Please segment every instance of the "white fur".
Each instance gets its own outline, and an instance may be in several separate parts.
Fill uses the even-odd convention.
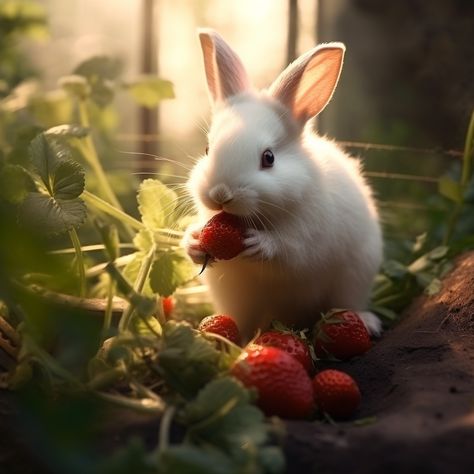
[[[232,315],[236,320],[245,339],[250,339],[258,328],[265,329],[274,318],[289,324],[311,325],[323,312],[333,308],[347,308],[359,311],[369,329],[374,333],[380,331],[380,320],[365,311],[371,286],[382,257],[382,238],[376,209],[371,192],[360,172],[359,163],[348,156],[330,140],[312,134],[308,125],[302,130],[292,114],[292,105],[282,106],[280,98],[265,92],[259,93],[243,90],[216,103],[209,138],[209,154],[201,158],[192,171],[188,184],[199,213],[200,223],[187,232],[186,245],[189,254],[195,262],[203,262],[204,255],[199,251],[197,239],[200,229],[212,215],[222,210],[242,216],[249,224],[244,253],[231,260],[215,262],[203,272],[217,311]],[[260,166],[261,153],[268,148],[274,152],[275,166],[267,169]]]

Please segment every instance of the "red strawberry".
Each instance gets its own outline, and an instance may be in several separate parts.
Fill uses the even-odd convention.
[[[244,250],[243,240],[244,226],[242,221],[238,216],[224,212],[220,212],[209,220],[203,228],[200,234],[199,241],[201,249],[215,259],[226,260],[233,258]]]
[[[175,302],[174,298],[171,296],[167,296],[169,297],[162,297],[161,301],[163,310],[163,313],[166,319],[170,319],[173,311],[174,310]]]
[[[316,375],[312,381],[315,401],[318,409],[326,413],[335,418],[346,418],[351,416],[355,412],[359,405],[361,400],[361,394],[358,386],[352,377],[341,371],[328,369],[323,371]]]
[[[371,342],[369,334],[363,322],[355,312],[346,310],[335,310],[324,316],[322,320],[317,323],[315,327],[314,348],[317,356],[321,357],[329,353],[341,360],[350,358],[365,353],[371,346]]]
[[[231,373],[247,387],[256,389],[258,393],[257,403],[267,416],[275,415],[287,418],[307,418],[313,411],[314,407],[313,392],[310,378],[303,367],[298,361],[282,350],[274,347],[266,347],[255,345],[251,345],[244,350],[231,368]]]
[[[308,345],[303,339],[291,333],[276,331],[269,331],[264,333],[255,339],[254,343],[258,345],[276,347],[283,350],[295,358],[301,363],[308,373],[311,373],[313,369],[313,363]]]
[[[230,341],[238,345],[240,344],[241,340],[240,333],[235,321],[231,316],[225,315],[212,315],[204,318],[200,323],[198,329],[204,332],[208,332],[212,333],[217,334],[226,338]]]

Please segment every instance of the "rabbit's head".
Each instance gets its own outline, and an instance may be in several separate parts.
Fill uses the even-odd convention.
[[[259,221],[265,225],[286,214],[305,197],[308,187],[318,185],[318,171],[306,151],[302,133],[307,121],[321,112],[329,101],[336,86],[340,73],[345,49],[342,43],[323,44],[309,51],[287,67],[267,90],[259,92],[253,90],[246,72],[238,56],[218,34],[211,30],[200,30],[199,35],[203,53],[206,78],[213,109],[213,115],[208,140],[208,151],[197,163],[190,177],[189,186],[196,202],[210,210],[224,210],[230,213],[251,218],[256,225]]]

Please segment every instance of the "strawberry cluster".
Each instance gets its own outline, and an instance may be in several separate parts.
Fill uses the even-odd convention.
[[[262,334],[244,348],[230,369],[231,374],[242,382],[245,386],[256,390],[258,406],[268,415],[276,415],[287,418],[308,418],[316,410],[339,419],[353,416],[361,401],[361,395],[358,385],[351,376],[341,371],[329,369],[320,371],[315,375],[315,368],[312,351],[318,359],[331,358],[345,360],[364,353],[371,347],[370,337],[362,321],[355,312],[344,310],[334,310],[323,316],[313,329],[312,346],[308,340],[290,331],[269,331]],[[199,238],[199,246],[209,259],[226,260],[234,258],[244,250],[244,225],[239,217],[225,212],[220,212],[210,219],[201,232]],[[241,342],[238,326],[230,315],[213,315],[202,320],[198,329],[203,332],[217,334],[237,345]]]
[[[356,313],[344,310],[331,311],[316,324],[312,344],[304,337],[288,330],[282,331],[271,330],[262,334],[244,348],[231,367],[230,373],[242,382],[245,386],[256,390],[258,405],[267,416],[275,415],[287,418],[297,418],[302,419],[310,417],[316,410],[337,419],[349,418],[354,414],[361,402],[361,395],[358,385],[350,375],[341,371],[330,369],[322,370],[315,374],[315,363],[311,354],[313,348],[318,358],[329,357],[346,359],[362,354],[371,347],[370,338],[364,325]],[[227,315],[216,315],[205,318],[199,326],[199,330],[217,334],[230,340],[235,344],[239,344],[240,338],[237,325],[233,318]]]

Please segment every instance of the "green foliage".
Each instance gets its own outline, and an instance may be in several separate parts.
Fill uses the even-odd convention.
[[[83,169],[79,164],[71,160],[69,150],[56,142],[48,140],[46,134],[41,134],[32,141],[30,148],[30,156],[35,172],[32,176],[37,184],[37,191],[29,192],[21,204],[20,211],[20,217],[22,221],[27,221],[32,226],[48,234],[62,233],[82,225],[86,218],[86,208],[84,203],[79,197],[84,190],[85,181]]]
[[[18,46],[18,40],[22,38],[39,39],[43,39],[47,34],[45,8],[37,2],[32,0],[2,0],[0,5],[0,97],[1,97],[23,80],[37,73],[31,68],[30,63],[24,56]]]
[[[160,368],[163,372],[163,377],[167,384],[183,396],[187,398],[194,396],[201,387],[218,375],[220,354],[213,343],[204,338],[201,334],[196,333],[188,323],[183,322],[177,323],[170,320],[163,328],[163,346],[160,352],[159,363]]]
[[[186,255],[183,249],[175,249],[161,253],[155,261],[152,267],[150,275],[150,285],[153,292],[165,297],[172,295],[178,287],[180,287],[194,279],[196,276],[196,268]]]
[[[148,108],[156,107],[163,99],[171,99],[175,97],[172,82],[152,76],[145,76],[138,80],[124,85],[125,89],[128,91],[138,104]]]

